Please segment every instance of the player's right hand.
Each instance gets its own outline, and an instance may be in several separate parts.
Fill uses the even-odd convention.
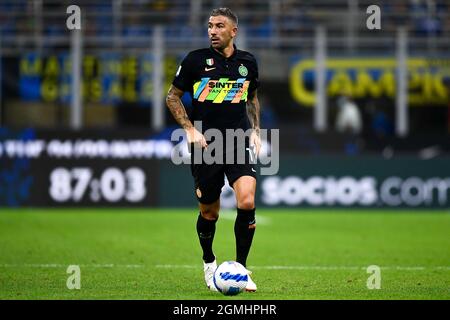
[[[188,142],[188,143],[192,143],[197,147],[207,148],[207,143],[205,138],[203,134],[198,131],[195,127],[190,127],[192,128],[186,129],[186,134]]]

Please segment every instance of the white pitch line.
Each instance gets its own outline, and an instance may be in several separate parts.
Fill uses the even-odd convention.
[[[361,266],[299,266],[301,265],[293,266],[277,266],[249,266],[249,269],[257,269],[280,270],[366,270],[368,266],[365,267]],[[450,270],[450,266],[433,266],[429,267],[423,266],[380,266],[380,269],[387,270],[415,271],[426,270]],[[192,269],[196,269],[200,267],[197,265],[174,265],[168,264],[166,265],[156,265],[155,268],[171,268]]]
[[[142,265],[135,265],[131,264],[127,265],[117,264],[0,264],[0,268],[66,268],[70,265],[78,265],[79,267],[92,268],[142,268],[146,266]]]
[[[249,266],[249,269],[262,270],[320,270],[325,271],[330,270],[366,270],[368,266],[324,266],[302,265],[284,266],[271,265],[267,266]],[[142,268],[151,267],[167,269],[196,269],[201,268],[201,265],[171,264],[160,264],[151,266],[139,264],[79,264],[78,267],[89,268]],[[450,270],[450,266],[378,266],[383,270],[415,271],[434,270]],[[56,264],[0,264],[0,268],[67,268],[70,264]]]
[[[155,265],[156,268],[173,268],[190,269],[195,269],[200,268],[198,267],[202,265],[175,265],[168,264],[164,265]]]

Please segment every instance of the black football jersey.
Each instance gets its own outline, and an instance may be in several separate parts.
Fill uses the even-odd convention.
[[[258,86],[258,67],[254,56],[248,52],[239,50],[234,45],[234,53],[227,59],[211,47],[192,51],[185,57],[178,69],[172,84],[179,89],[185,92],[190,92],[192,99],[192,112],[190,116],[191,121],[202,121],[202,131],[210,128],[225,129],[234,129],[241,128],[245,130],[250,127],[246,111],[246,104],[248,97]]]

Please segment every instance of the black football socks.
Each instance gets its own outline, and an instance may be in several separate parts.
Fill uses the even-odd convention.
[[[255,223],[256,225],[255,216],[255,209],[250,210],[246,210],[237,208],[237,215],[234,227],[235,236],[236,240],[236,261],[246,267],[246,262],[252,242],[253,237],[255,232]]]
[[[199,214],[196,227],[199,239],[203,252],[203,259],[205,263],[210,263],[214,261],[215,257],[213,253],[212,247],[216,226],[217,219],[215,220],[210,220],[206,219],[200,214]]]

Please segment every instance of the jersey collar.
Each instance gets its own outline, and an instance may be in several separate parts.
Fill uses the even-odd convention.
[[[237,54],[237,48],[235,44],[233,44],[233,46],[234,50],[232,55],[230,57],[226,58],[218,52],[211,46],[210,45],[210,49],[216,57],[225,60],[234,60],[236,58]]]

